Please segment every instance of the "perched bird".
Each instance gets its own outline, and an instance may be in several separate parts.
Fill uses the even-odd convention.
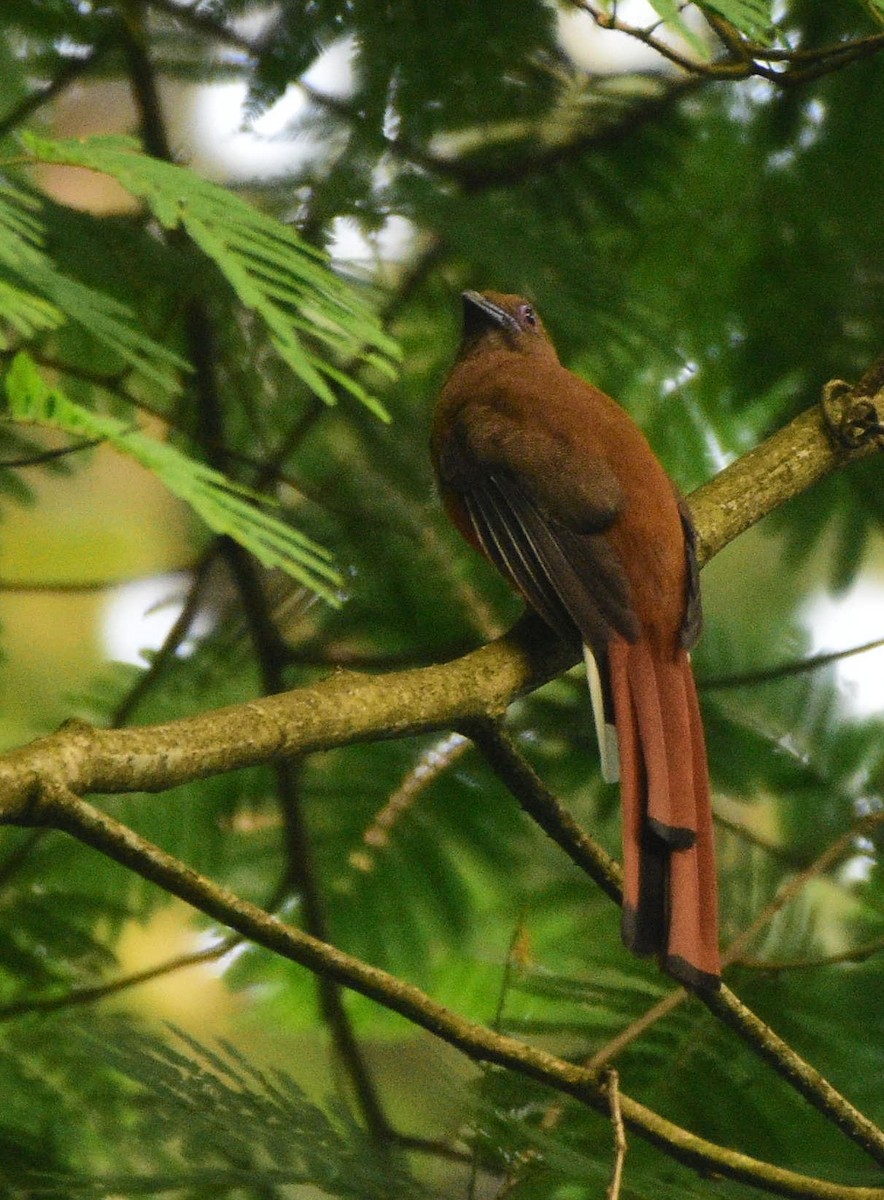
[[[430,449],[444,507],[459,532],[499,570],[517,592],[563,639],[583,645],[605,779],[621,782],[624,877],[623,940],[637,954],[660,954],[666,970],[691,987],[711,989],[719,985],[716,872],[705,744],[688,651],[700,632],[701,614],[695,540],[687,508],[636,424],[611,398],[563,367],[533,305],[517,295],[463,292],[463,332],[459,355],[437,399]]]

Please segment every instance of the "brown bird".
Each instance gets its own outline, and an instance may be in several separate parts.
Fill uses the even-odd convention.
[[[498,569],[525,601],[563,638],[583,645],[605,779],[621,782],[624,877],[623,940],[637,954],[659,953],[668,972],[690,986],[709,989],[719,985],[716,876],[708,772],[702,727],[688,651],[700,632],[701,614],[695,539],[687,508],[636,424],[612,399],[563,367],[533,305],[517,295],[463,292],[463,335],[459,354],[437,401],[430,446],[443,505],[459,532]]]

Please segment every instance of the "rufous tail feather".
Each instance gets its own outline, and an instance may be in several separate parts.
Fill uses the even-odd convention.
[[[694,987],[717,987],[720,971],[717,926],[717,892],[708,772],[703,733],[692,670],[686,651],[678,649],[672,657],[656,652],[645,637],[631,643],[614,634],[607,649],[619,747],[623,825],[624,887],[623,937],[627,945],[638,954],[661,953],[671,974]]]

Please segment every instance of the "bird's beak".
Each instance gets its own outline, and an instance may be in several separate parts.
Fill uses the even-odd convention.
[[[511,314],[479,292],[469,290],[462,292],[463,310],[463,338],[468,341],[490,331],[501,330],[511,335],[520,333],[518,324]]]

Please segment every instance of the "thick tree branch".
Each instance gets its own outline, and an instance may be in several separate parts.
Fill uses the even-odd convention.
[[[0,757],[0,822],[30,825],[29,809],[34,790],[42,778],[59,780],[77,794],[164,790],[198,778],[360,741],[420,734],[481,717],[502,715],[511,702],[568,667],[575,656],[536,620],[527,616],[506,636],[450,663],[375,676],[340,671],[317,685],[158,725],[116,730],[96,728],[79,721],[68,721],[54,733]]]
[[[197,778],[355,742],[420,734],[502,715],[513,700],[539,686],[576,661],[576,651],[560,643],[539,620],[527,615],[507,635],[451,662],[375,676],[341,671],[313,686],[165,724],[122,730],[104,730],[71,721],[54,733],[0,757],[0,820],[28,825],[28,804],[35,782],[42,778],[58,779],[77,794],[163,790]],[[705,562],[748,527],[838,467],[876,452],[878,443],[874,431],[856,447],[843,446],[832,434],[834,419],[816,407],[806,411],[691,495],[690,502],[697,528],[701,561]],[[851,401],[841,397],[838,430],[851,428]],[[870,398],[878,413],[884,413],[884,389],[878,388]],[[851,395],[866,402],[860,383]]]
[[[690,504],[698,534],[698,553],[702,565],[750,526],[846,463],[873,454],[880,448],[879,434],[871,420],[866,436],[853,433],[870,405],[880,423],[884,417],[884,385],[876,378],[881,366],[880,359],[853,388],[840,389],[836,380],[825,386],[822,403],[807,409],[765,441],[733,463],[691,495]]]

